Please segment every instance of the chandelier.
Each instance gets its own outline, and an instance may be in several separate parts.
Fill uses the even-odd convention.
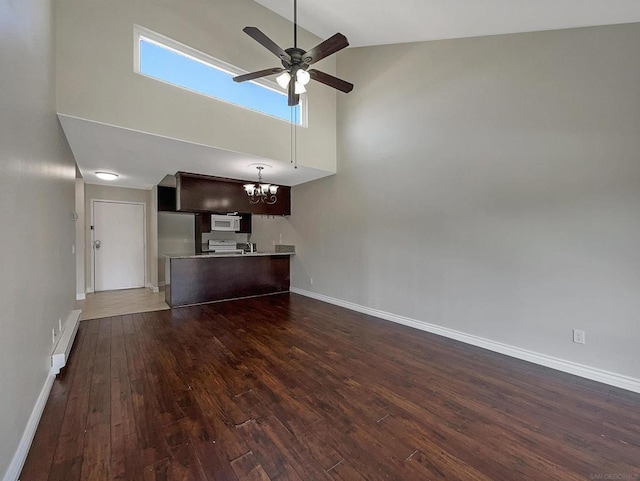
[[[249,198],[249,202],[252,204],[256,204],[261,202],[267,204],[273,204],[277,202],[276,194],[279,186],[266,183],[263,183],[262,178],[262,171],[265,166],[257,166],[258,172],[258,183],[254,184],[252,183],[244,184],[244,188]]]

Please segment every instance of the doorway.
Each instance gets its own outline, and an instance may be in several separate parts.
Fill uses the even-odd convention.
[[[92,200],[92,240],[91,244],[94,287],[95,292],[102,291],[126,289],[145,287],[146,281],[146,235],[145,205],[140,203],[100,200]]]

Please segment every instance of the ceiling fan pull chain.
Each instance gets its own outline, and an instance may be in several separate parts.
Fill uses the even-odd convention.
[[[290,157],[291,155],[290,163],[294,166],[294,170],[298,168],[297,163],[297,131],[296,127],[297,115],[295,109],[298,107],[296,106],[290,108]]]

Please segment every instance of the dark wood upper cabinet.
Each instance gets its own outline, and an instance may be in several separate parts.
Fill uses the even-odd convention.
[[[237,233],[244,233],[251,234],[252,232],[252,215],[250,214],[242,214],[241,217],[240,225],[240,229]]]
[[[158,186],[158,211],[167,212],[176,212],[177,202],[177,192],[176,188],[163,186]]]
[[[207,214],[194,214],[194,228],[195,250],[195,254],[200,254],[203,252],[202,247],[202,236],[203,232],[210,232],[211,228],[210,221],[211,217]]]
[[[270,205],[262,203],[251,204],[243,186],[247,181],[208,176],[182,172],[177,172],[176,177],[177,185],[176,210],[180,212],[225,213],[234,212],[255,214],[278,215],[291,215],[291,188],[286,186],[280,186],[277,193],[277,203]]]

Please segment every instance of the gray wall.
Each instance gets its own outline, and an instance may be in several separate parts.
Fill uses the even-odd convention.
[[[627,25],[352,49],[338,55],[338,74],[356,83],[354,93],[338,97],[338,175],[293,188],[293,217],[270,224],[272,231],[261,234],[264,243],[286,229],[299,248],[293,266],[293,286],[575,362],[640,378],[636,344],[640,336],[640,56],[640,24]],[[587,345],[572,344],[573,327],[586,330]]]
[[[296,216],[289,217],[260,215],[254,215],[252,218],[252,227],[251,242],[256,243],[257,251],[274,252],[276,244],[296,245],[297,253],[304,252],[304,247],[310,244],[302,242],[299,238],[299,233],[296,229],[294,223]],[[293,205],[294,211],[298,211],[297,206]],[[306,184],[309,186],[314,184]]]
[[[75,261],[72,252],[76,231],[70,214],[74,211],[75,164],[55,114],[55,87],[53,65],[54,35],[50,0],[28,0],[14,1],[0,0],[0,170],[0,223],[2,230],[0,248],[0,304],[2,332],[0,341],[0,479],[5,472],[13,456],[50,369],[52,346],[51,332],[61,318],[65,321],[73,306],[75,287]]]

